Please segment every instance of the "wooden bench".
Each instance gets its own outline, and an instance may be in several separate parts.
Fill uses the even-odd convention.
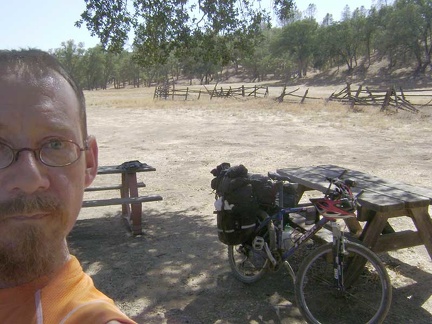
[[[109,190],[118,190],[122,189],[122,185],[120,184],[117,185],[105,186],[92,186],[85,189],[85,192],[106,191]],[[138,182],[137,185],[138,188],[141,188],[146,187],[145,183],[142,182]],[[92,206],[87,206],[90,207]]]
[[[138,188],[142,188],[146,187],[145,182],[137,182],[137,173],[142,172],[155,171],[156,169],[146,164],[143,164],[139,167],[130,169],[122,168],[118,166],[103,166],[98,168],[98,175],[117,174],[121,174],[121,184],[101,186],[92,186],[85,189],[85,193],[92,193],[101,191],[120,190],[120,197],[109,198],[105,199],[94,199],[88,198],[84,199],[82,206],[83,208],[92,207],[97,207],[113,205],[122,205],[122,214],[127,223],[129,229],[133,235],[138,235],[142,234],[142,204],[148,202],[164,200],[160,195],[139,195]]]
[[[117,198],[101,199],[89,200],[83,201],[82,207],[96,207],[112,205],[136,204],[137,204],[145,202],[158,201],[162,200],[162,197],[158,195],[149,195],[147,196],[130,197],[124,198]]]

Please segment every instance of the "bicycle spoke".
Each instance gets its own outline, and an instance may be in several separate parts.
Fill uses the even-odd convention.
[[[345,259],[346,263],[342,270],[342,276],[349,268],[349,260],[353,255],[364,259],[366,266],[356,280],[348,287],[339,287],[335,284],[333,263],[328,261],[327,255],[332,253],[331,244],[321,247],[309,255],[300,267],[296,282],[296,298],[303,315],[312,323],[349,323],[354,315],[357,323],[367,323],[371,321],[377,323],[383,320],[389,309],[391,300],[391,288],[389,279],[384,267],[377,257],[368,249],[348,242],[346,246],[351,256]]]
[[[228,246],[228,257],[230,266],[233,272],[237,279],[245,283],[251,283],[256,281],[260,279],[264,274],[266,270],[268,262],[266,258],[259,253],[259,251],[254,251],[252,247],[240,245],[238,246]]]

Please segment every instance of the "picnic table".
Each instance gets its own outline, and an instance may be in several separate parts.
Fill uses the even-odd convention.
[[[415,246],[424,245],[432,260],[432,223],[429,213],[429,206],[432,200],[432,189],[420,187],[381,178],[358,171],[344,168],[334,165],[320,165],[316,166],[293,168],[283,168],[276,170],[280,175],[288,177],[291,182],[298,183],[298,193],[299,201],[305,191],[316,190],[325,193],[329,184],[325,177],[333,178],[339,176],[343,171],[348,170],[342,178],[356,180],[357,186],[352,188],[353,194],[363,193],[357,198],[360,206],[357,212],[357,218],[346,219],[347,226],[351,232],[367,246],[376,252],[382,252]],[[417,230],[404,230],[395,232],[388,222],[389,218],[408,216],[413,222]]]
[[[105,175],[119,174],[121,177],[120,184],[117,184],[105,186],[92,186],[86,189],[85,192],[90,192],[112,190],[120,190],[120,197],[104,199],[87,199],[83,201],[82,207],[93,207],[113,205],[122,205],[122,214],[127,223],[130,230],[134,235],[142,234],[142,203],[154,201],[159,201],[163,199],[160,195],[139,195],[138,188],[146,187],[145,183],[137,181],[137,173],[156,171],[155,168],[145,163],[141,163],[137,161],[129,161],[120,165],[104,166],[100,166],[98,169],[98,176]]]

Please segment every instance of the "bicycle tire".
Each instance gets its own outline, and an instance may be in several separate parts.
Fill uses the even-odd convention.
[[[228,256],[229,264],[234,276],[240,281],[247,284],[254,283],[263,277],[269,267],[270,261],[263,250],[257,252],[252,246],[245,244],[238,245],[228,245]],[[274,225],[271,221],[267,224],[266,233],[266,241],[272,248],[275,244],[275,236]]]
[[[366,263],[360,276],[343,292],[335,288],[334,278],[333,260],[328,260],[328,256],[332,254],[332,242],[320,247],[307,256],[300,266],[295,280],[295,291],[297,304],[302,314],[309,323],[348,323],[352,322],[359,323],[381,323],[386,317],[391,305],[392,295],[392,286],[385,267],[377,255],[364,246],[356,243],[346,242],[345,247],[349,255],[344,270],[349,266],[349,260],[356,256],[366,259]]]
[[[252,247],[244,245],[229,245],[228,248],[228,255],[230,267],[232,271],[234,276],[240,281],[247,284],[253,283],[257,281],[262,278],[265,273],[267,269],[269,260],[265,258],[260,254],[254,251]]]

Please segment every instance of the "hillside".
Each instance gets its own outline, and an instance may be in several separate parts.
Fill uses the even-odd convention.
[[[349,73],[345,64],[325,71],[310,69],[305,77],[301,78],[293,78],[288,81],[276,79],[270,75],[264,80],[258,83],[273,86],[295,86],[318,87],[333,87],[347,84],[363,85],[375,88],[387,88],[391,86],[408,90],[417,89],[432,88],[432,77],[428,71],[425,75],[415,76],[415,64],[408,66],[389,68],[389,62],[386,60],[380,60],[376,58],[372,58],[370,64],[364,60],[360,60],[358,65]],[[227,74],[226,80],[222,83],[229,83],[254,82],[246,73],[235,74],[232,72]]]

